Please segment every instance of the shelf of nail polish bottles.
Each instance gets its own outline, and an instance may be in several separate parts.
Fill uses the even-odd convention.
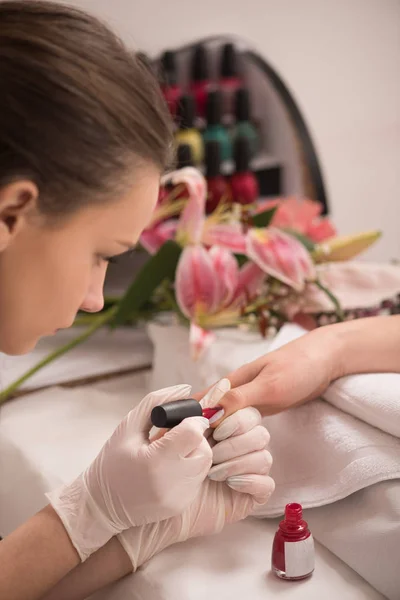
[[[277,75],[247,44],[240,39],[222,36],[205,39],[190,45],[178,48],[166,49],[153,63],[168,101],[172,99],[171,110],[177,127],[176,144],[197,144],[193,163],[205,173],[204,140],[218,140],[221,145],[221,174],[228,177],[234,172],[235,166],[227,146],[227,136],[231,141],[237,135],[248,137],[249,143],[253,145],[255,134],[257,150],[250,160],[250,169],[257,177],[261,197],[281,195],[305,195],[320,201],[326,206],[326,199],[318,163],[309,133],[291,95]],[[194,104],[190,132],[186,126],[180,129],[181,101]],[[219,121],[217,109],[214,105],[208,115],[207,103],[216,105],[215,95],[221,95],[223,107]],[[249,97],[239,99],[239,113],[237,100],[240,95]],[[212,125],[207,121],[211,114]],[[203,139],[203,149],[199,147]]]

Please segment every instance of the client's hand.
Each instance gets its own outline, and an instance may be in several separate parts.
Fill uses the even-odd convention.
[[[336,332],[335,326],[327,326],[307,334],[275,351],[266,354],[231,373],[228,377],[231,383],[231,388],[219,402],[225,410],[225,417],[243,408],[251,406],[257,407],[263,415],[271,415],[305,402],[318,396],[328,387],[331,381],[340,375],[340,365],[338,359]],[[203,398],[205,391],[193,396],[197,399]],[[220,419],[214,424],[220,423]]]
[[[188,508],[180,515],[154,524],[131,528],[120,534],[118,538],[131,560],[134,570],[160,551],[173,544],[191,538],[220,532],[226,524],[241,520],[250,515],[256,507],[267,502],[274,489],[274,482],[268,475],[272,462],[271,454],[266,450],[269,440],[269,435],[266,429],[262,426],[260,413],[255,408],[246,408],[227,418],[221,426],[214,431],[213,461],[214,465],[210,471],[209,478],[203,483],[197,496]],[[216,405],[229,387],[228,380],[223,380],[210,391],[201,403],[206,406]]]

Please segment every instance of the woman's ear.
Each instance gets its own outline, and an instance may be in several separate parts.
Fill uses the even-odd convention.
[[[5,250],[10,242],[26,221],[28,214],[37,206],[38,192],[38,188],[34,183],[28,180],[21,180],[8,184],[0,189],[0,252]]]

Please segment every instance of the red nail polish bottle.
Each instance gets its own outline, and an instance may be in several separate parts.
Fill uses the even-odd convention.
[[[224,176],[220,173],[221,161],[221,152],[220,143],[216,140],[211,140],[206,143],[205,150],[206,177],[207,183],[207,195],[206,210],[207,214],[212,213],[217,207],[221,201],[227,202],[231,202],[231,190],[229,184]]]
[[[234,148],[235,168],[235,172],[231,177],[232,201],[238,203],[245,205],[254,203],[257,199],[259,194],[259,186],[256,177],[249,167],[251,153],[249,140],[245,137],[240,136],[235,141]]]
[[[272,551],[272,570],[278,577],[287,580],[299,580],[307,578],[313,573],[314,569],[315,554],[313,537],[308,527],[307,522],[302,519],[302,505],[295,503],[291,503],[286,506],[285,511],[285,518],[280,522],[278,530],[275,535]]]
[[[198,117],[205,117],[207,96],[211,86],[209,79],[209,68],[206,47],[200,45],[195,48],[192,61],[191,83],[190,90],[195,99],[196,105],[196,113]]]
[[[182,93],[181,88],[178,84],[177,79],[175,53],[171,51],[165,51],[161,59],[161,89],[172,116],[175,117],[179,100]]]

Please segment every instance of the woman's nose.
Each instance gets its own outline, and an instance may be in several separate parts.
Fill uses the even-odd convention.
[[[102,310],[104,306],[104,298],[103,294],[104,282],[106,271],[105,269],[103,273],[96,273],[96,277],[92,281],[90,285],[86,295],[81,305],[81,310],[87,312],[93,313],[98,312]]]

